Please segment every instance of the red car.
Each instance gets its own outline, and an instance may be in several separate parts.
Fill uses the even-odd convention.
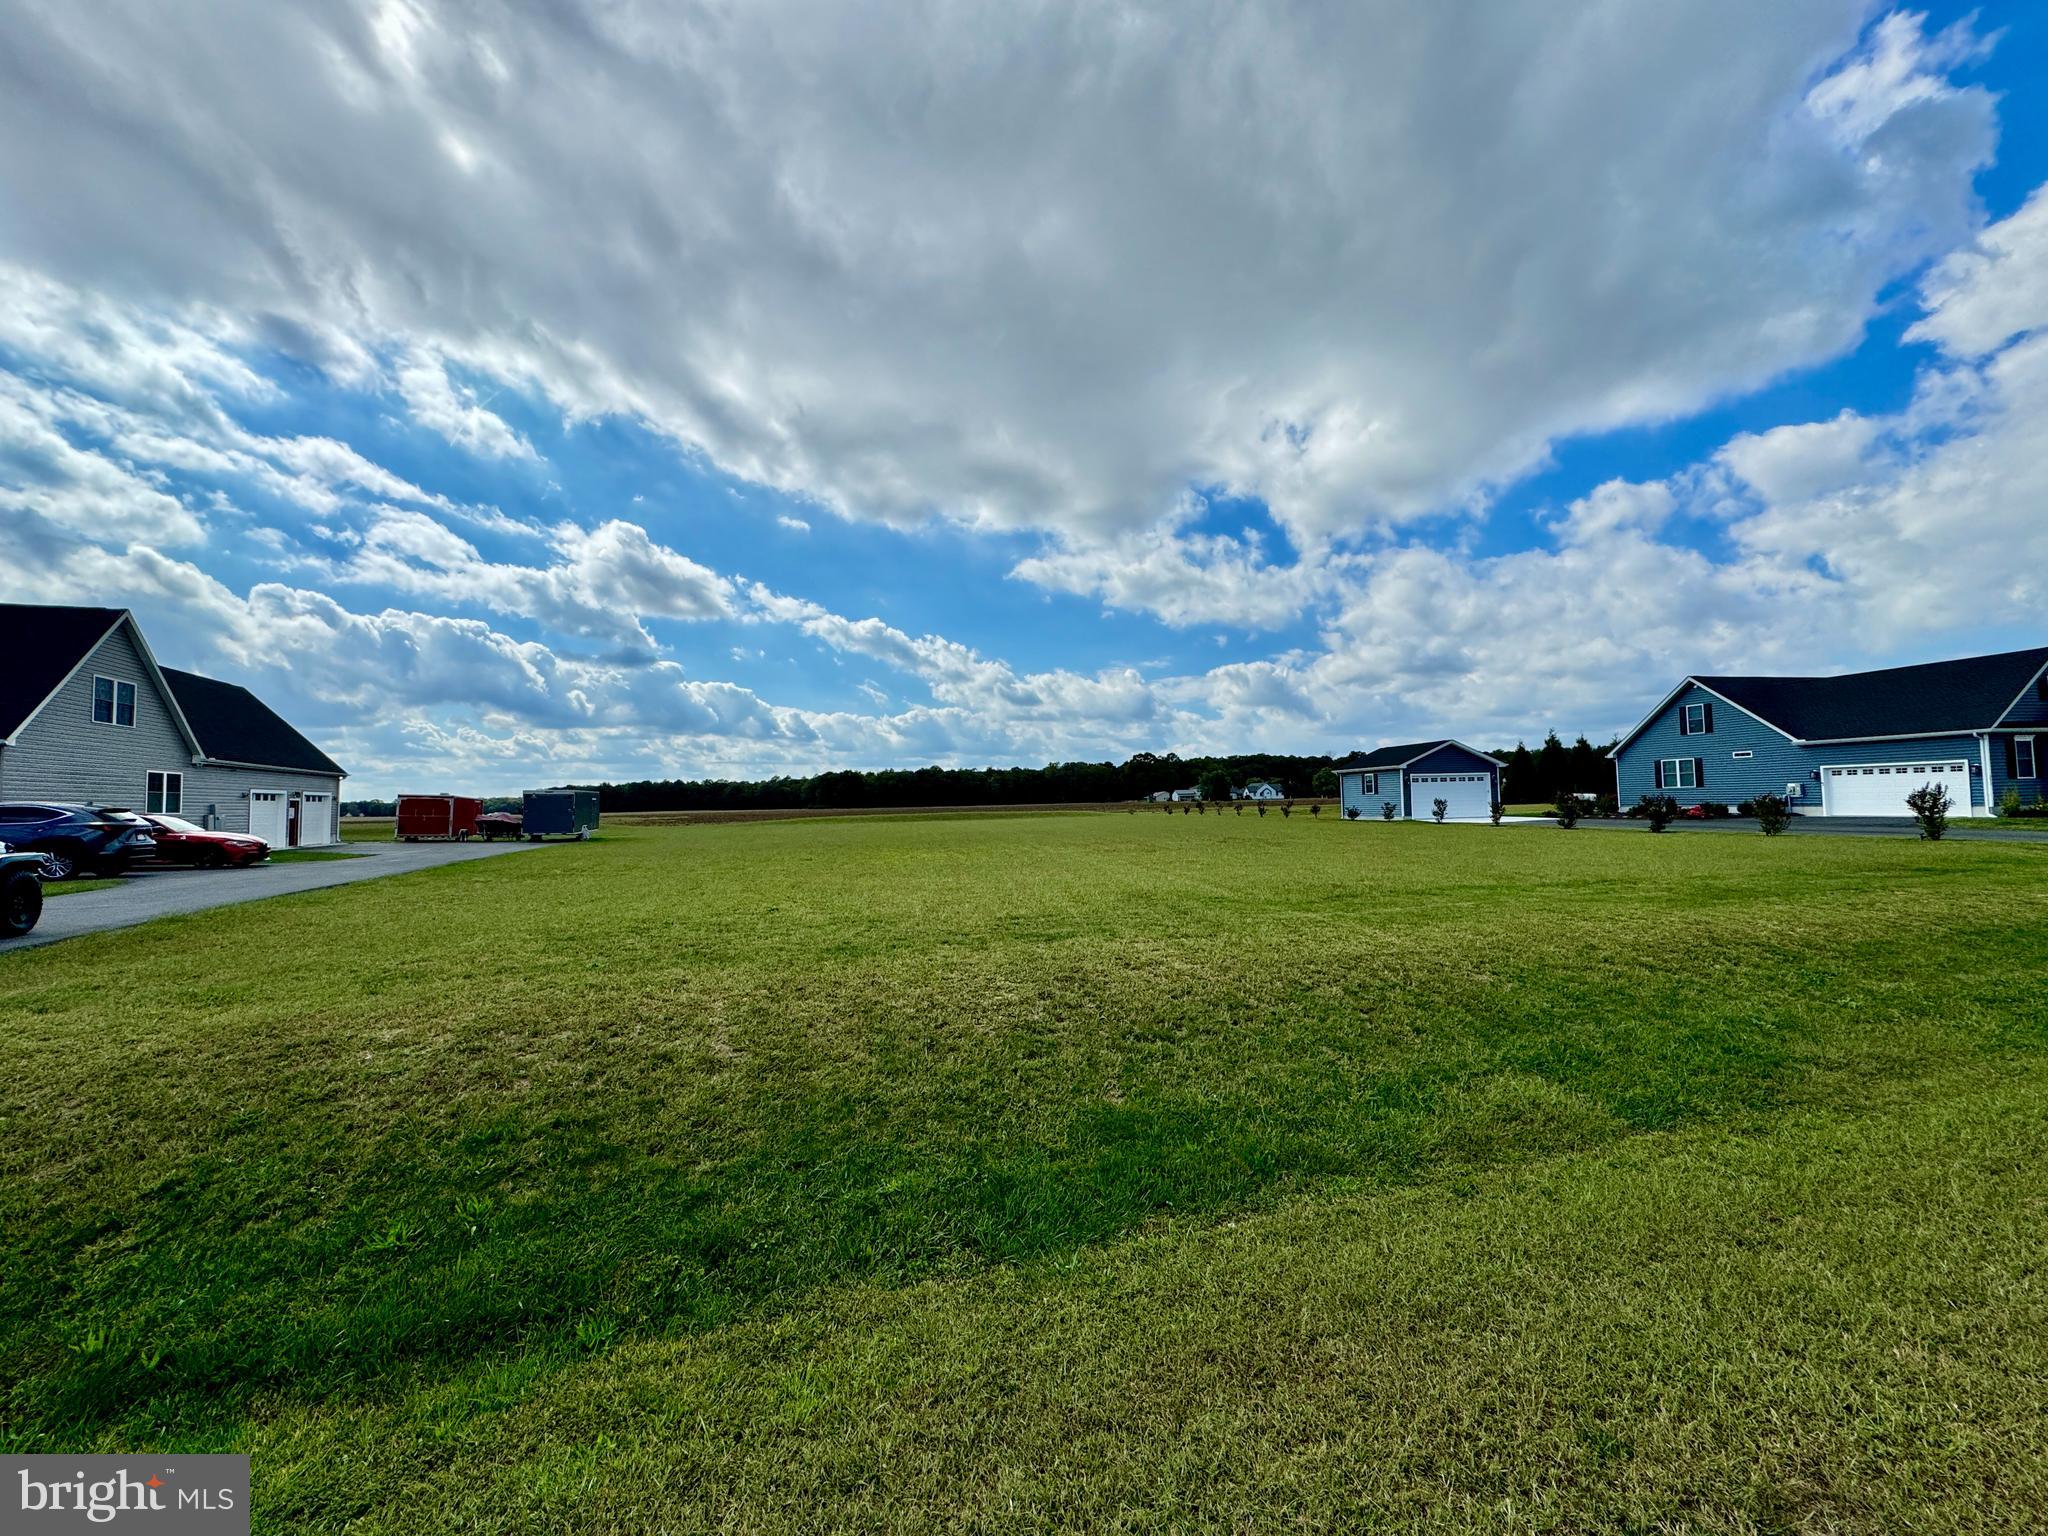
[[[151,826],[156,845],[156,855],[161,860],[203,868],[244,867],[260,862],[268,856],[270,848],[264,840],[247,835],[211,831],[175,816],[148,813],[144,818]]]

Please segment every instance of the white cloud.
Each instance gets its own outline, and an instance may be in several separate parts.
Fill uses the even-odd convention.
[[[811,530],[811,524],[804,519],[788,515],[777,515],[776,520],[778,525],[789,531],[801,534],[808,534]]]
[[[411,393],[424,419],[484,452],[517,452],[517,438],[443,385],[439,361],[543,390],[569,412],[639,415],[730,472],[865,517],[948,516],[1098,539],[1149,527],[1191,482],[1264,497],[1298,540],[1367,529],[1473,500],[1540,461],[1556,436],[1666,417],[1852,345],[1883,284],[1970,231],[1970,175],[1991,153],[1992,98],[1944,78],[1977,44],[1894,17],[1859,44],[1861,0],[1738,0],[1641,17],[1595,1],[1473,13],[1453,7],[964,6],[878,15],[799,1],[724,9],[506,5],[453,22],[424,7],[320,10],[245,1],[195,30],[172,10],[135,4],[22,6],[9,24],[14,90],[0,97],[0,198],[38,214],[9,226],[13,259],[72,284],[234,314],[346,372],[388,346],[423,349],[437,364]]]
[[[500,418],[475,400],[474,392],[466,387],[459,388],[449,379],[443,360],[415,347],[396,368],[396,383],[414,420],[456,445],[487,458],[532,459],[538,458],[530,443]]]

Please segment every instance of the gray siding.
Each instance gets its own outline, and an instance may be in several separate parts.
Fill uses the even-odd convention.
[[[183,773],[183,815],[198,822],[213,812],[213,825],[224,831],[248,831],[248,789],[339,795],[340,783],[336,775],[198,765],[123,624],[99,644],[87,661],[21,732],[14,746],[0,747],[0,798],[90,803],[145,808],[148,772],[158,770]],[[109,676],[136,684],[136,720],[132,727],[95,723],[91,711],[94,675]]]

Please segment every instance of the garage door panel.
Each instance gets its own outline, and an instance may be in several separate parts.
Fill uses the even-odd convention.
[[[265,840],[274,848],[284,847],[288,835],[286,797],[282,791],[252,791],[250,795],[249,820],[249,835]]]
[[[1829,766],[1822,771],[1825,815],[1836,816],[1910,817],[1906,797],[1927,783],[1939,784],[1947,791],[1958,813],[1966,812],[1971,804],[1968,762],[1960,759],[1915,759],[1896,763]]]
[[[1415,774],[1410,777],[1411,815],[1424,820],[1433,817],[1433,802],[1440,797],[1448,802],[1447,819],[1483,819],[1489,817],[1492,792],[1490,774]]]

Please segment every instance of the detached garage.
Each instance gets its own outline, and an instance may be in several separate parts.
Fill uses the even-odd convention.
[[[1446,820],[1487,820],[1499,793],[1501,761],[1455,740],[1443,739],[1381,748],[1337,765],[1341,814],[1347,819],[1382,819],[1391,805],[1394,819],[1434,819],[1434,801],[1446,801]]]

